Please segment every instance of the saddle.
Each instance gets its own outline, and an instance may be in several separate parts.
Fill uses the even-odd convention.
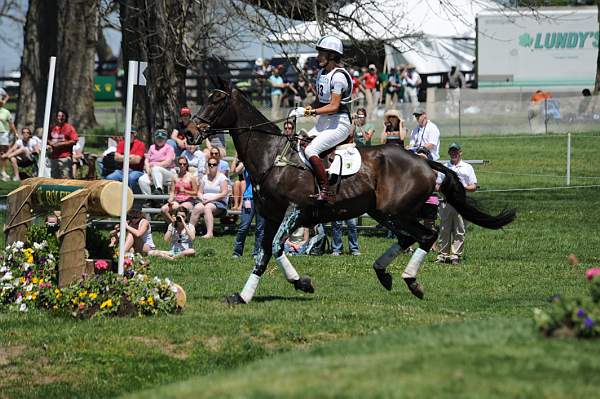
[[[332,148],[318,155],[323,161],[329,176],[349,176],[358,172],[362,163],[362,159],[360,153],[356,147],[355,143],[351,142],[351,137]],[[310,137],[306,140],[298,142],[298,153],[301,160],[308,168],[312,170],[310,163],[307,158],[304,151],[305,147],[311,142],[314,137]]]

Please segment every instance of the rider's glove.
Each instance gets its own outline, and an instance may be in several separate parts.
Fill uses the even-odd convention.
[[[293,117],[297,118],[309,116],[316,115],[316,114],[313,109],[309,106],[307,107],[299,107],[293,110],[289,113],[288,117],[292,118]]]

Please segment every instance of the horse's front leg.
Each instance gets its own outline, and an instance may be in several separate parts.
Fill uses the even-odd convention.
[[[307,276],[300,277],[296,270],[293,266],[284,252],[284,244],[286,240],[295,229],[301,226],[301,210],[294,204],[290,204],[287,210],[283,220],[278,229],[272,242],[272,253],[275,257],[276,262],[285,277],[290,283],[294,285],[295,289],[310,293],[314,293],[314,287],[311,279]]]

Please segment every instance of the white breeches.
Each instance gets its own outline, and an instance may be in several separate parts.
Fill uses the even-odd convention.
[[[319,154],[329,149],[334,147],[345,140],[350,135],[351,124],[347,115],[343,114],[338,114],[334,115],[328,115],[320,116],[315,127],[311,129],[308,133],[309,136],[316,136],[314,140],[306,147],[305,152],[307,158],[314,156],[319,156]]]

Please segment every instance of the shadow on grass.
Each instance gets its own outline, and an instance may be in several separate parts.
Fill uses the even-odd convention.
[[[275,295],[272,295],[268,296],[264,296],[252,298],[254,302],[259,302],[282,301],[296,302],[313,301],[314,299],[315,298],[303,297],[287,297]]]

